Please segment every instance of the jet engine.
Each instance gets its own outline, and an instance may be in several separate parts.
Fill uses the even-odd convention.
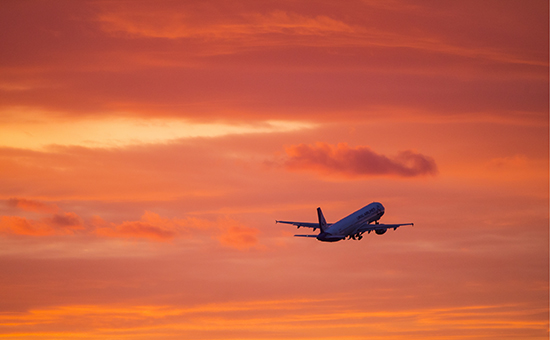
[[[378,235],[382,235],[388,230],[386,229],[375,229],[376,234]]]

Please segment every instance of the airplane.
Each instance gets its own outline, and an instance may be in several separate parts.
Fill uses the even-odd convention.
[[[385,212],[385,209],[381,203],[373,202],[351,214],[334,223],[327,223],[322,212],[321,207],[317,208],[318,219],[318,223],[283,221],[276,220],[277,223],[291,224],[297,226],[298,230],[301,227],[313,228],[313,231],[320,228],[320,233],[317,235],[312,234],[308,235],[293,235],[297,237],[317,238],[317,240],[325,242],[334,242],[346,239],[361,240],[365,232],[369,233],[373,231],[378,235],[382,235],[389,229],[396,229],[401,226],[414,225],[413,223],[393,224],[380,224],[379,220]]]

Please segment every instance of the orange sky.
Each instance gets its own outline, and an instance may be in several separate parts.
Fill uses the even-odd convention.
[[[548,153],[548,1],[540,1],[326,1],[63,1],[5,0],[0,5],[0,254],[0,338],[10,339],[220,339],[548,339]],[[274,224],[274,219],[316,221],[316,207],[321,206],[328,221],[335,221],[375,200],[386,206],[385,223],[414,222],[415,226],[334,244],[293,237],[294,227]]]

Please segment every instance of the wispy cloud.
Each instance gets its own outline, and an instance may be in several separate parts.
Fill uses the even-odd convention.
[[[176,39],[181,38],[200,38],[220,40],[230,39],[235,41],[246,36],[256,36],[262,34],[278,33],[288,35],[305,35],[309,36],[318,35],[322,36],[332,33],[354,32],[353,28],[342,22],[323,15],[317,16],[306,16],[296,13],[279,10],[275,10],[269,13],[236,14],[222,17],[215,21],[209,21],[206,13],[195,12],[191,9],[177,11],[167,8],[160,8],[156,3],[154,7],[141,8],[134,6],[121,10],[106,10],[97,17],[104,30],[111,33],[122,32],[132,36]],[[206,20],[197,20],[198,15]]]
[[[143,144],[160,144],[174,142],[180,139],[188,139],[202,137],[219,137],[229,135],[240,135],[289,132],[313,128],[314,124],[296,121],[269,120],[252,124],[240,123],[211,123],[190,121],[185,119],[169,118],[164,119],[128,117],[112,118],[85,118],[61,119],[54,122],[48,117],[48,113],[43,112],[32,114],[26,113],[20,109],[13,109],[3,117],[7,120],[0,125],[0,146],[14,147],[30,149],[41,149],[50,145],[86,146],[99,148],[118,147]],[[18,118],[12,117],[20,113]]]
[[[16,198],[12,198],[7,201],[8,206],[18,208],[26,211],[44,213],[54,213],[59,211],[59,207],[55,204],[51,203],[47,203],[35,200],[30,199]]]
[[[259,244],[258,239],[259,231],[258,229],[249,227],[239,223],[237,221],[229,219],[226,219],[218,221],[220,227],[223,232],[217,237],[220,243],[227,246],[239,249],[244,250],[252,248],[256,248]]]
[[[0,233],[5,234],[9,234],[33,236],[67,235],[72,235],[78,230],[85,229],[81,218],[74,213],[63,213],[59,214],[54,214],[48,217],[44,217],[37,220],[18,216],[0,216]]]
[[[200,53],[204,53],[208,48],[209,53],[218,54],[235,53],[253,48],[271,46],[287,46],[300,43],[308,46],[409,48],[434,53],[470,58],[479,58],[504,63],[546,66],[547,62],[531,56],[516,55],[512,52],[493,47],[468,43],[459,39],[460,35],[449,30],[450,39],[428,29],[431,21],[421,24],[408,22],[408,16],[404,16],[401,25],[380,25],[376,27],[371,23],[377,21],[376,13],[391,13],[396,16],[398,12],[416,11],[437,22],[436,17],[447,17],[452,20],[452,11],[444,6],[437,8],[421,4],[412,5],[398,1],[387,4],[379,4],[369,1],[358,1],[353,4],[365,18],[357,21],[352,15],[343,17],[337,13],[330,13],[331,6],[319,4],[327,12],[316,15],[300,9],[290,10],[275,6],[242,12],[235,10],[235,6],[227,6],[211,1],[202,6],[190,6],[182,3],[175,9],[171,6],[144,2],[134,3],[101,3],[97,19],[103,31],[119,37],[177,39],[193,39],[204,44]],[[406,29],[415,24],[415,30]]]
[[[222,245],[228,247],[243,250],[257,247],[259,244],[258,236],[259,230],[255,228],[249,227],[229,217],[220,217],[214,220],[201,219],[193,217],[185,218],[165,218],[153,212],[146,212],[138,221],[125,221],[119,224],[105,222],[100,217],[95,217],[93,223],[96,228],[93,232],[102,237],[108,237],[133,239],[145,239],[153,241],[169,241],[180,238],[189,239],[194,239],[208,236],[207,239],[216,240]]]
[[[86,220],[73,212],[59,212],[59,208],[55,206],[56,210],[52,210],[50,205],[33,200],[14,198],[7,201],[8,207],[14,207],[18,205],[29,206],[30,211],[41,213],[41,217],[37,219],[18,216],[0,216],[0,234],[8,235],[43,236],[63,235],[68,236],[79,234],[89,236],[93,235],[105,238],[145,240],[159,242],[166,242],[178,239],[191,239],[214,240],[223,246],[243,250],[257,247],[259,243],[258,235],[260,230],[245,225],[236,220],[226,216],[220,216],[216,219],[203,219],[194,217],[182,218],[165,218],[154,212],[146,211],[139,220],[130,220],[119,223],[109,222],[97,215]]]
[[[368,333],[370,339],[403,339],[403,333],[420,333],[422,339],[440,339],[442,330],[468,338],[481,332],[513,334],[521,338],[544,338],[547,323],[539,320],[532,320],[531,316],[545,311],[538,309],[525,309],[516,305],[473,305],[460,307],[369,311],[345,310],[332,300],[295,299],[202,304],[191,306],[163,305],[73,305],[34,309],[24,313],[14,314],[3,313],[0,317],[0,326],[10,326],[13,335],[19,338],[52,337],[58,339],[107,337],[111,339],[125,339],[128,335],[121,335],[120,328],[132,333],[135,339],[153,338],[172,338],[176,335],[187,338],[211,338],[212,334],[225,334],[244,339],[270,338],[275,339],[288,339],[298,332],[307,330],[308,338],[339,339],[345,338],[357,339]],[[69,327],[63,334],[55,333],[51,329],[52,325]]]

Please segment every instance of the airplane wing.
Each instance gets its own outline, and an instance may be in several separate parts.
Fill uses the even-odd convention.
[[[406,223],[402,224],[367,224],[360,227],[357,232],[363,233],[366,232],[370,232],[374,230],[381,230],[385,231],[389,229],[394,229],[395,231],[398,227],[403,226],[409,225],[414,226],[414,223]]]
[[[297,226],[298,228],[302,227],[313,228],[314,230],[319,228],[319,223],[303,222],[284,221],[280,221],[276,220],[276,224],[277,223],[291,224]],[[327,224],[327,226],[333,225],[331,224]]]

